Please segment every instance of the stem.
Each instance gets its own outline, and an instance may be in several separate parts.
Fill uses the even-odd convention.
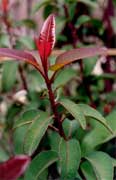
[[[62,125],[62,122],[60,120],[59,113],[58,115],[57,108],[57,103],[56,105],[54,94],[52,90],[52,86],[50,80],[48,79],[48,75],[45,79],[45,81],[47,86],[49,97],[49,101],[50,99],[51,106],[54,116],[55,125],[59,130],[59,134],[66,140],[67,140],[65,135],[64,132]]]
[[[22,82],[23,88],[28,91],[28,88],[25,76],[23,70],[22,66],[21,65],[20,63],[19,66],[20,67],[18,67],[20,75]]]

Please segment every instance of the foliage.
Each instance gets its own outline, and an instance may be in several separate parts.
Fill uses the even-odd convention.
[[[46,19],[42,27],[40,34],[33,39],[29,35],[36,30],[37,26],[36,22],[32,18],[23,19],[17,22],[10,14],[10,1],[2,1],[1,3],[1,25],[0,32],[0,59],[1,77],[0,90],[0,150],[0,179],[5,180],[33,180],[54,179],[71,180],[76,179],[80,180],[84,179],[91,180],[113,180],[116,163],[115,156],[115,148],[113,143],[116,136],[116,113],[115,106],[116,102],[114,98],[116,94],[114,90],[115,80],[115,70],[112,66],[112,62],[115,67],[115,58],[106,55],[112,55],[111,47],[113,47],[113,39],[115,36],[114,29],[114,22],[110,19],[114,17],[114,12],[113,1],[109,0],[105,8],[102,8],[103,14],[102,19],[92,17],[96,8],[100,9],[97,1],[85,0],[74,1],[68,0],[61,1],[57,0],[52,1],[46,0],[35,4],[32,8],[29,17],[30,17],[43,8],[43,15]],[[94,73],[96,64],[100,63],[100,57],[104,58],[106,62],[99,65],[103,73],[98,75]],[[26,36],[16,36],[17,28],[26,28],[27,32]],[[54,50],[56,40],[56,47],[61,49]],[[91,36],[94,41],[88,41]],[[101,46],[96,43],[96,38]],[[83,9],[81,13],[79,9]]]

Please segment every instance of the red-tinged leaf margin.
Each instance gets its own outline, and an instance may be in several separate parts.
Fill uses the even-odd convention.
[[[59,55],[56,59],[56,63],[50,67],[51,70],[56,71],[61,68],[68,64],[69,64],[75,61],[80,59],[87,58],[98,55],[107,55],[107,48],[103,47],[82,47],[84,48],[79,48],[64,52],[63,54]]]
[[[34,56],[32,54],[25,51],[13,49],[5,48],[0,48],[0,62],[8,61],[9,60],[13,60],[18,61],[16,60],[23,61],[24,61],[32,65],[37,69],[43,74],[43,70],[40,65],[36,60]]]
[[[19,178],[25,171],[30,162],[30,157],[26,155],[18,155],[13,157],[7,161],[0,164],[0,180],[17,180],[17,178]]]
[[[39,52],[43,67],[45,71],[48,70],[49,64],[48,59],[49,55],[50,55],[55,43],[55,18],[53,14],[49,15],[48,17],[44,23],[41,31],[40,34],[39,38],[35,38],[36,45]]]

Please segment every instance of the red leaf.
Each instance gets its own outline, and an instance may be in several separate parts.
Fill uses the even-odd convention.
[[[55,42],[55,19],[53,14],[51,14],[46,20],[44,23],[44,24],[41,31],[40,35],[38,39],[34,39],[36,40],[36,44],[41,58],[42,64],[44,68],[45,69],[46,69],[48,64],[47,59],[51,52],[54,46]]]
[[[23,174],[30,162],[30,157],[25,155],[17,155],[19,156],[15,156],[7,161],[0,164],[0,180],[17,180],[17,178],[21,176]]]
[[[5,14],[8,10],[8,8],[9,0],[2,0],[2,9]]]
[[[37,62],[35,57],[30,53],[24,51],[12,49],[6,48],[0,48],[0,63],[1,61],[10,60],[17,60],[24,61],[32,65],[42,72],[43,70],[42,71],[41,67],[38,62]],[[10,59],[11,58],[13,59]]]
[[[80,48],[71,50],[64,53],[60,55],[56,58],[56,63],[50,67],[50,69],[55,71],[59,69],[68,64],[80,59],[87,58],[98,55],[107,55],[107,48],[101,47],[89,47],[85,48]]]

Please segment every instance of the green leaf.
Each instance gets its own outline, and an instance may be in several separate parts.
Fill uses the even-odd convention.
[[[82,179],[78,173],[77,174],[75,180],[82,180]]]
[[[31,110],[29,110],[23,113],[19,119],[15,121],[13,129],[14,127],[14,129],[17,128],[18,128],[27,124],[29,124],[33,122],[36,118],[40,116],[38,111],[33,109]]]
[[[69,18],[70,16],[69,21],[73,20],[73,16],[74,17],[77,4],[77,2],[76,2],[72,1],[74,2],[69,2],[68,8],[69,14]]]
[[[81,170],[83,174],[86,179],[87,180],[96,180],[95,174],[90,163],[86,161],[85,162],[81,164]]]
[[[24,125],[26,126],[22,126],[16,129],[13,134],[14,149],[14,150],[16,154],[24,154],[23,146],[24,140],[25,135],[29,127],[29,124]]]
[[[83,129],[86,129],[86,119],[85,119],[83,111],[80,109],[82,108],[70,100],[65,98],[66,99],[61,99],[59,103],[63,106],[64,106],[65,109],[77,120]]]
[[[9,159],[9,156],[7,152],[5,152],[5,150],[2,147],[0,147],[0,162],[2,162],[5,161]],[[1,145],[0,145],[1,146]]]
[[[101,125],[102,123],[105,128],[106,126],[106,130],[107,128],[112,135],[113,133],[113,132],[111,128],[107,123],[106,120],[98,111],[91,107],[85,104],[78,104],[82,111],[86,117],[91,117],[95,119],[101,123]]]
[[[81,152],[79,143],[76,139],[72,139],[68,141],[64,141],[62,138],[59,146],[60,165],[61,167],[61,179],[64,179],[69,180],[69,179],[73,180],[76,176],[77,170],[79,166],[81,158]]]
[[[65,68],[67,69],[64,69],[60,72],[59,73],[56,78],[54,83],[54,87],[58,87],[66,84],[67,82],[68,84],[68,80],[69,81],[76,76],[77,72],[74,70],[70,68]]]
[[[45,89],[46,89],[46,86],[43,78],[40,73],[39,73],[35,70],[31,70],[33,71],[29,72],[27,79],[29,90],[30,92],[34,92],[34,94],[36,90],[36,92],[40,92]]]
[[[77,28],[85,23],[86,23],[92,19],[88,16],[86,15],[81,15],[77,20],[75,25],[76,27]]]
[[[92,153],[89,155],[85,157],[91,164],[95,173],[95,174],[97,178],[95,179],[104,180],[113,180],[113,167],[111,158],[106,153],[102,152],[95,152],[93,153]]]
[[[40,115],[38,110],[29,110],[25,112],[24,112],[15,123],[14,126],[14,130],[13,137],[14,141],[15,151],[17,154],[23,154],[24,152],[23,148],[24,140],[25,136],[27,131],[30,126],[31,123],[32,125],[33,120],[35,120]]]
[[[23,36],[18,39],[18,40],[21,44],[22,45],[27,48],[31,50],[34,49],[35,49],[35,44],[33,40],[31,40],[33,39],[28,36]]]
[[[94,1],[90,0],[77,0],[80,2],[84,3],[86,5],[91,7],[92,8],[98,8],[98,3]]]
[[[5,34],[1,33],[0,36],[0,47],[9,47],[10,45],[9,39],[9,35],[7,34]]]
[[[35,4],[32,9],[32,14],[36,13],[40,8],[49,4],[50,3],[52,2],[49,0],[44,0],[41,2],[35,3]]]
[[[56,132],[49,130],[48,133],[49,144],[50,144],[52,150],[58,152],[59,148],[59,146],[61,139],[60,135]]]
[[[56,152],[49,150],[50,151],[42,152],[35,157],[32,161],[25,175],[25,176],[24,180],[37,180],[39,179],[37,178],[42,179],[41,173],[45,171],[49,166],[58,160],[58,154]]]
[[[63,128],[66,136],[68,137],[72,137],[75,133],[76,131],[77,133],[78,126],[79,128],[77,121],[75,120],[70,120],[66,118],[63,122]]]
[[[94,57],[88,59],[86,59],[83,61],[84,69],[84,74],[87,76],[91,74],[97,62],[98,58]]]
[[[114,167],[116,167],[116,159],[112,158],[111,158],[113,166]]]
[[[16,81],[16,74],[18,66],[19,65],[15,62],[11,63],[12,62],[5,62],[3,65],[2,80],[2,90],[5,91],[10,91],[13,87]]]
[[[92,150],[96,148],[95,147],[106,142],[116,136],[116,111],[113,111],[113,112],[109,114],[106,118],[106,122],[109,124],[112,129],[114,133],[114,135],[110,135],[108,130],[103,126],[102,127],[100,123],[97,123],[93,130],[92,129],[89,133],[85,134],[87,135],[83,138],[81,146],[83,154],[85,154],[91,151],[94,151]]]
[[[46,113],[41,111],[40,113],[39,111],[39,115],[41,116],[37,117],[37,119],[33,121],[28,130],[25,136],[24,143],[24,151],[26,154],[31,155],[36,149],[45,133],[47,129],[49,124],[50,124],[52,117],[48,117]]]
[[[24,19],[20,21],[17,21],[15,24],[15,26],[19,27],[24,26],[31,29],[35,29],[36,27],[36,23],[31,19]]]

